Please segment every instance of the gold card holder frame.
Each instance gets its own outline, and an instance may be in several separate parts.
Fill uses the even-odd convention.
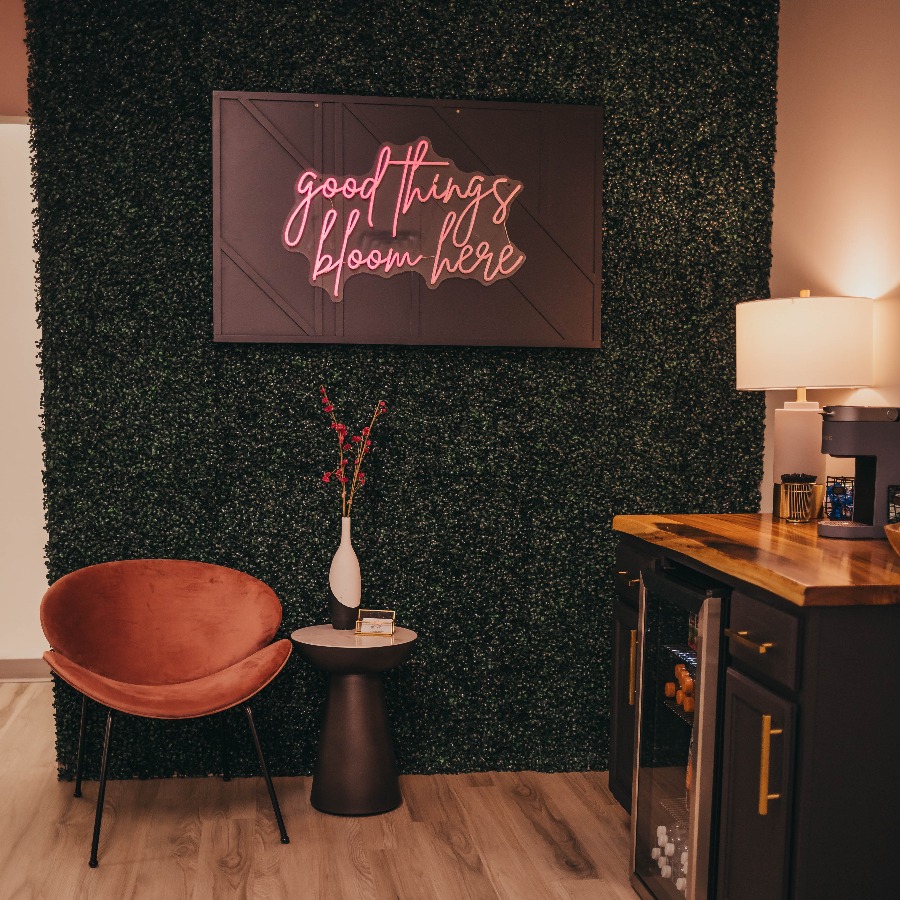
[[[362,636],[390,636],[394,634],[396,614],[394,610],[376,610],[359,608],[355,633]]]

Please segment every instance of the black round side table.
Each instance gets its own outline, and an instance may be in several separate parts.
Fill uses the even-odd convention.
[[[364,636],[323,625],[298,629],[290,635],[303,656],[315,666],[330,674],[324,721],[318,745],[311,795],[312,807],[326,813],[357,816],[387,812],[402,803],[395,758],[385,704],[381,673],[400,665],[409,657],[417,635],[409,629],[399,628],[390,636]]]

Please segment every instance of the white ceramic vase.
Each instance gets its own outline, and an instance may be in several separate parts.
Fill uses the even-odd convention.
[[[332,561],[329,574],[330,598],[330,614],[332,626],[337,629],[346,630],[354,628],[361,599],[361,576],[359,562],[351,541],[351,517],[341,517],[341,541]]]

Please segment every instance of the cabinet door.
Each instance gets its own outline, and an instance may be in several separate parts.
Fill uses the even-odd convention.
[[[788,897],[789,847],[794,742],[796,707],[733,670],[727,672],[723,710],[724,730],[720,840],[718,863],[718,900],[781,900]]]
[[[617,598],[613,607],[613,650],[609,778],[610,791],[627,812],[631,811],[635,729],[635,683],[636,647],[638,620],[638,612]]]

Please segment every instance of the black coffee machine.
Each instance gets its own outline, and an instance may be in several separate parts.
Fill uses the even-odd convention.
[[[900,409],[892,407],[827,406],[822,410],[823,420],[822,451],[826,455],[856,459],[856,465],[852,513],[852,519],[834,521],[827,518],[818,522],[818,535],[844,539],[885,538],[883,526],[889,522],[900,520]]]

